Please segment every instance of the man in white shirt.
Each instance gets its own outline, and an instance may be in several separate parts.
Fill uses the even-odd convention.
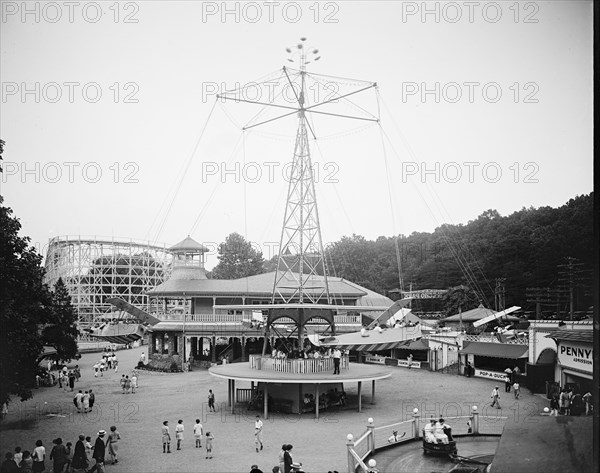
[[[258,454],[259,450],[259,444],[260,446],[260,450],[263,450],[262,433],[263,427],[263,423],[260,419],[260,415],[256,415],[255,426],[255,432],[254,430],[255,441],[256,451]]]
[[[203,430],[203,426],[200,422],[200,419],[196,419],[196,423],[194,426],[194,435],[196,443],[196,448],[200,448],[202,447],[201,440],[202,442]]]
[[[337,347],[333,350],[334,370],[334,375],[336,374],[340,375],[340,366],[341,352]]]
[[[497,385],[493,390],[491,396],[491,397],[493,400],[491,406],[492,407],[496,406],[497,410],[501,408],[499,402],[499,389]]]

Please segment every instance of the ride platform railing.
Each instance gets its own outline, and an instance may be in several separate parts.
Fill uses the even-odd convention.
[[[414,409],[412,419],[387,424],[375,427],[373,418],[368,418],[366,429],[356,440],[352,434],[348,434],[346,443],[347,449],[348,473],[368,473],[376,469],[376,462],[372,459],[366,462],[367,458],[380,449],[387,448],[395,444],[421,439],[420,430],[429,420],[425,418],[421,419],[418,409]],[[449,416],[444,418],[452,428],[452,436],[501,435],[508,416],[488,416],[480,415],[477,406],[473,406],[469,416]]]

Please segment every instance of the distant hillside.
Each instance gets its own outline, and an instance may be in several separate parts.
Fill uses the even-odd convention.
[[[408,236],[392,237],[380,237],[374,242],[360,236],[344,237],[327,249],[327,258],[330,274],[343,277],[368,288],[383,293],[398,287],[398,251],[406,290],[413,282],[413,289],[434,288],[442,289],[463,284],[471,286],[493,307],[495,278],[504,278],[506,306],[519,305],[533,311],[534,304],[526,304],[526,287],[549,287],[554,290],[568,287],[568,276],[573,278],[576,310],[584,310],[591,305],[591,279],[593,236],[593,194],[574,197],[561,207],[524,208],[506,217],[501,216],[496,210],[487,210],[476,219],[464,225],[443,225],[431,233],[414,233]],[[568,258],[573,258],[576,264],[570,274],[565,266]],[[568,303],[564,297],[560,301],[562,311]]]

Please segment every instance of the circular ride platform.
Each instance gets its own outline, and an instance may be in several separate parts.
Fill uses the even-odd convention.
[[[264,391],[263,397],[264,401],[264,417],[268,419],[269,384],[272,390],[277,385],[285,385],[286,392],[299,400],[303,394],[309,392],[314,393],[314,398],[319,399],[320,389],[338,385],[342,383],[358,382],[358,412],[362,412],[362,382],[372,381],[371,402],[374,403],[375,397],[375,381],[391,377],[391,371],[380,366],[354,363],[349,363],[347,368],[341,370],[340,374],[333,375],[333,371],[313,373],[298,373],[284,372],[267,369],[260,369],[252,368],[249,363],[234,363],[214,366],[209,369],[209,373],[214,376],[227,379],[229,384],[228,397],[228,403],[233,413],[236,400],[235,381],[257,382],[262,384]],[[319,403],[315,402],[315,417],[319,418]]]

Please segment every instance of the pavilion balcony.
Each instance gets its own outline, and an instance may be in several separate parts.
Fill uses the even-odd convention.
[[[250,368],[258,370],[267,370],[285,373],[302,374],[333,372],[334,368],[334,360],[332,357],[316,358],[301,358],[297,359],[279,358],[274,358],[269,356],[255,355],[250,355],[249,360],[249,364]],[[342,356],[340,360],[340,369],[349,369],[349,360],[348,356]]]
[[[225,322],[234,323],[241,323],[245,321],[249,322],[251,319],[251,315],[237,314],[211,313],[180,314],[182,313],[160,314],[153,314],[162,321],[181,322],[185,321],[190,322],[221,323]],[[346,327],[355,330],[360,330],[361,324],[361,315],[336,315],[334,318],[335,326],[341,328]],[[306,325],[317,327],[327,327],[327,323],[319,319],[313,319]],[[295,324],[291,319],[284,317],[276,320],[274,325],[283,324]]]

